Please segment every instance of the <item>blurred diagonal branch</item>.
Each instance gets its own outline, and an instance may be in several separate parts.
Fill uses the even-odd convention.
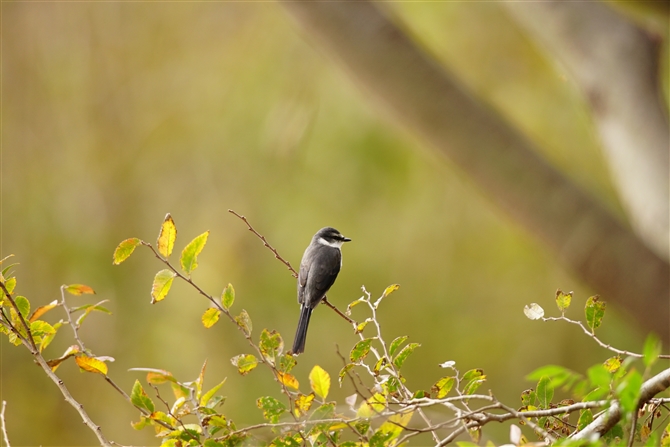
[[[670,277],[668,263],[651,250],[634,234],[599,203],[544,160],[530,141],[498,115],[468,94],[450,74],[425,52],[392,20],[371,2],[286,2],[282,4],[299,24],[327,50],[328,54],[337,59],[373,100],[394,118],[396,122],[414,132],[457,165],[496,203],[513,219],[544,241],[562,263],[599,293],[630,313],[643,328],[655,331],[666,340],[670,334],[667,322],[670,313],[669,290]]]
[[[669,191],[669,142],[670,134],[666,106],[662,103],[661,84],[659,77],[659,44],[647,33],[601,2],[565,2],[552,0],[526,3],[504,2],[514,18],[569,69],[590,104],[593,118],[598,130],[614,183],[627,210],[633,227],[643,240],[663,258],[668,259],[670,206]]]

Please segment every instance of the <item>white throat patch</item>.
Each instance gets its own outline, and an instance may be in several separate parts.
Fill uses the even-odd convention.
[[[323,245],[335,248],[341,248],[341,247],[344,242],[345,241],[339,241],[329,242],[325,239],[320,237],[317,241],[317,242]]]

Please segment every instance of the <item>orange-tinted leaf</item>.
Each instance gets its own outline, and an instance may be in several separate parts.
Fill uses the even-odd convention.
[[[118,265],[124,261],[132,254],[135,249],[141,242],[141,240],[137,238],[130,238],[121,242],[116,248],[113,255],[113,265]]]
[[[295,376],[291,375],[292,374],[286,373],[278,372],[278,379],[281,383],[287,387],[298,390],[297,389],[299,388],[299,383]]]
[[[89,372],[107,375],[108,369],[107,365],[102,361],[96,358],[88,356],[84,354],[79,355],[75,356],[75,360],[78,366],[83,370]]]
[[[48,367],[49,365],[54,372],[62,362],[68,358],[73,356],[80,351],[78,345],[72,345],[67,349],[61,357],[47,361]]]
[[[162,223],[157,242],[157,248],[159,253],[165,258],[169,257],[173,249],[176,238],[177,231],[173,220],[169,212],[165,217],[164,222]]]
[[[65,291],[73,295],[91,294],[95,294],[95,291],[90,287],[85,285],[79,284],[74,284],[70,285],[64,286]]]
[[[47,305],[38,307],[31,315],[29,319],[30,323],[36,320],[44,314],[50,310],[54,308],[59,306],[59,304],[57,300],[53,301]]]

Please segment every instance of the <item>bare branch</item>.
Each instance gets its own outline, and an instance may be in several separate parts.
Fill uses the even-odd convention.
[[[6,427],[5,414],[6,405],[6,401],[2,400],[2,408],[0,412],[0,423],[2,431],[4,442],[7,447],[10,447],[10,444],[8,435]]]
[[[577,433],[571,438],[577,440],[585,440],[590,439],[593,434],[597,434],[601,436],[617,424],[621,419],[623,415],[621,406],[618,400],[615,400],[607,410],[582,430]],[[670,387],[670,369],[666,369],[643,383],[640,391],[640,395],[637,408],[650,401],[654,396]]]

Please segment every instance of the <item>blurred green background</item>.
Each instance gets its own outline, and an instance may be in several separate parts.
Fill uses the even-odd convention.
[[[121,266],[112,266],[111,256],[118,242],[132,236],[154,242],[165,213],[170,212],[179,228],[175,253],[204,230],[212,231],[192,278],[214,296],[230,281],[237,291],[236,309],[250,312],[256,337],[262,328],[278,329],[289,346],[298,318],[294,278],[228,209],[242,213],[295,267],[315,230],[330,224],[354,241],[344,247],[344,267],[328,298],[341,308],[361,296],[361,285],[377,296],[392,282],[402,285],[379,309],[382,327],[388,340],[403,334],[422,345],[404,366],[410,388],[429,388],[442,373],[437,364],[452,359],[461,371],[482,367],[488,376],[487,388],[511,406],[520,406],[519,393],[532,386],[523,376],[542,364],[560,364],[579,371],[610,356],[567,324],[531,322],[522,314],[523,305],[536,301],[552,313],[555,288],[575,291],[573,318],[579,318],[589,291],[553,260],[543,246],[506,218],[475,186],[446,160],[389,123],[330,58],[301,34],[279,5],[272,3],[12,3],[2,4],[2,178],[1,255],[16,254],[18,293],[29,297],[34,308],[58,298],[60,284],[83,283],[94,288],[114,315],[91,314],[80,334],[94,354],[114,356],[109,375],[127,391],[142,374],[126,370],[133,367],[164,368],[185,381],[195,379],[203,362],[208,359],[207,388],[227,377],[224,412],[240,425],[262,421],[254,400],[263,395],[278,395],[278,387],[262,367],[241,378],[228,359],[249,349],[238,330],[224,320],[207,331],[199,321],[208,303],[185,285],[176,283],[165,301],[151,306],[149,292],[154,273],[162,267],[148,251],[140,249]],[[562,70],[523,34],[497,3],[447,2],[390,4],[423,45],[457,74],[461,81],[539,144],[547,158],[615,210],[619,210],[583,98]],[[6,419],[12,445],[79,446],[96,444],[95,437],[23,348],[1,340],[1,397],[8,402]],[[129,424],[140,417],[100,376],[80,373],[74,362],[66,362],[57,372],[109,438],[121,444],[157,444],[150,429],[136,433]],[[317,362],[335,378],[342,365],[334,347],[347,353],[357,338],[344,321],[324,306],[314,313],[305,352],[294,372],[305,388],[310,368]],[[621,349],[638,350],[645,335],[609,308],[600,337]],[[45,357],[55,358],[74,342],[68,329],[63,327]],[[483,430],[497,442],[505,442],[508,427],[501,425]],[[339,402],[353,391],[347,386],[331,393]],[[90,297],[69,297],[72,306],[91,302]],[[57,309],[46,320],[61,318]]]

